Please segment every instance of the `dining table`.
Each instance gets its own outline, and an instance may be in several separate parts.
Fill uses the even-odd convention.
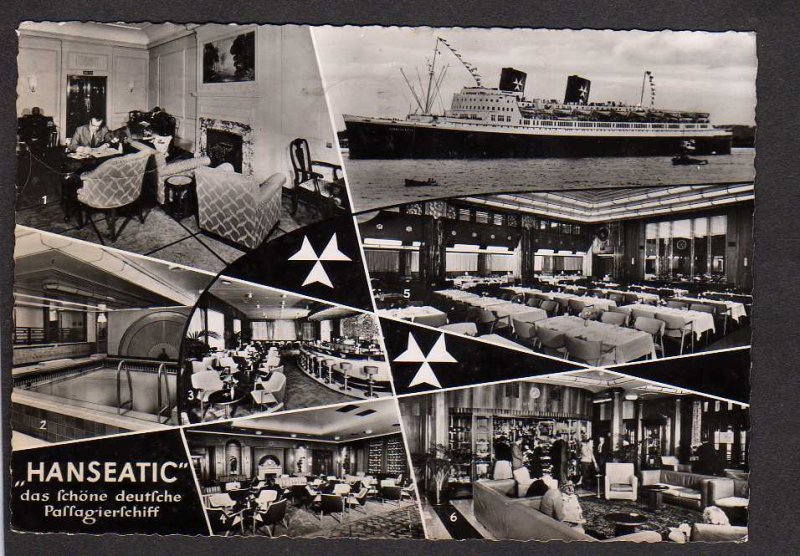
[[[517,303],[509,302],[499,304],[488,307],[495,315],[499,319],[507,319],[508,324],[513,327],[513,320],[529,323],[533,323],[548,318],[547,312],[542,309],[535,307],[531,307]]]
[[[476,294],[456,289],[437,290],[433,293],[452,300],[464,300],[466,299],[480,297]]]
[[[653,338],[649,333],[592,320],[588,320],[575,316],[562,315],[537,322],[536,326],[559,332],[574,338],[579,338],[591,341],[600,341],[605,345],[613,347],[613,351],[607,352],[598,364],[621,364],[645,357],[656,358],[655,344]]]
[[[702,298],[684,297],[683,296],[674,298],[673,299],[690,303],[698,303],[723,308],[726,313],[735,321],[738,322],[743,318],[747,316],[745,305],[743,303],[727,300],[715,300]]]
[[[502,346],[521,350],[530,351],[529,348],[505,337],[497,334],[485,334],[478,337],[480,339]]]
[[[685,309],[673,308],[662,306],[655,306],[643,304],[634,304],[626,306],[634,310],[648,314],[655,318],[657,314],[669,314],[682,317],[693,322],[693,328],[696,339],[700,339],[705,331],[715,332],[715,324],[713,314],[699,311],[694,311]]]
[[[434,326],[447,324],[447,317],[446,313],[432,306],[411,306],[411,307],[392,309],[379,309],[377,313],[382,316],[406,320]]]
[[[574,300],[583,302],[588,307],[598,308],[604,310],[610,310],[611,307],[615,307],[617,306],[615,301],[609,299],[587,296],[582,296],[566,293],[552,292],[543,294],[549,299],[553,300],[566,305],[569,300]]]

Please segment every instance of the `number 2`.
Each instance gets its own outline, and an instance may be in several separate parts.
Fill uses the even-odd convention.
[[[41,420],[39,430],[47,430],[47,421],[45,420]]]

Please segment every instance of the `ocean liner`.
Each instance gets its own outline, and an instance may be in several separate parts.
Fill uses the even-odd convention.
[[[589,102],[590,80],[576,75],[568,76],[564,101],[524,98],[526,72],[503,67],[498,88],[485,87],[476,67],[466,61],[458,51],[443,38],[437,37],[435,50],[428,67],[426,88],[419,79],[419,89],[412,85],[405,73],[401,71],[417,105],[415,110],[404,119],[343,115],[349,146],[349,157],[353,159],[424,158],[505,158],[686,155],[687,151],[697,155],[730,154],[732,134],[711,124],[708,113],[655,109],[655,88],[652,72],[646,71],[643,76],[640,104],[632,105],[619,102]],[[442,46],[450,51],[470,73],[476,86],[466,86],[453,95],[451,107],[442,114],[434,114],[432,110],[447,68],[435,69]],[[645,107],[646,90],[650,103]]]

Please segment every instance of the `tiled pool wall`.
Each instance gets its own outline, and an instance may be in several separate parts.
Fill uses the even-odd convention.
[[[128,430],[119,427],[71,416],[18,403],[11,403],[11,418],[12,430],[50,442],[60,442],[128,432]]]
[[[13,367],[33,364],[48,360],[86,357],[94,353],[95,343],[74,343],[69,344],[38,346],[15,346],[13,350]]]

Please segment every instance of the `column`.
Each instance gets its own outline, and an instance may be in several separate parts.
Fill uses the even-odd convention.
[[[534,228],[534,217],[527,215],[522,215],[521,220],[520,238],[521,276],[523,284],[532,282],[535,278],[535,253],[536,249],[535,245]]]
[[[620,448],[622,444],[623,424],[623,391],[617,389],[612,392],[612,403],[611,426],[611,448],[615,450]]]
[[[412,257],[413,253],[412,251],[403,249],[399,251],[399,257],[398,272],[400,276],[407,276],[411,275],[413,271],[412,264]]]
[[[646,455],[643,440],[643,414],[644,404],[642,399],[638,399],[636,402],[636,437],[635,441],[639,447],[639,461],[642,461]]]
[[[681,441],[681,408],[682,410],[681,404],[682,400],[679,398],[675,398],[675,403],[673,419],[673,437],[672,446],[673,450],[672,455],[680,457]]]
[[[479,253],[477,259],[477,274],[480,276],[487,276],[490,274],[489,269],[489,255],[486,253]]]
[[[442,201],[424,202],[424,213],[426,217],[423,226],[423,239],[420,248],[420,276],[424,285],[428,286],[434,282],[443,281],[446,276],[446,241],[444,235],[444,223],[442,218],[445,214],[446,204]]]

